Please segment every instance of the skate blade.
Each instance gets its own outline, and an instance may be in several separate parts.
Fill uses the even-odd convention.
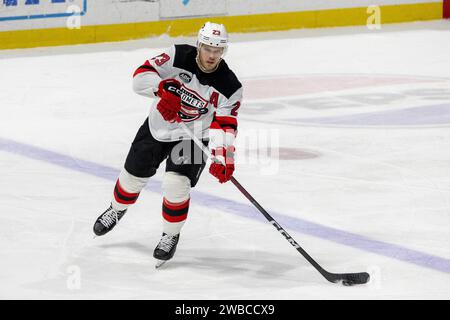
[[[157,260],[155,267],[157,269],[158,269],[164,265],[167,261],[165,260]]]

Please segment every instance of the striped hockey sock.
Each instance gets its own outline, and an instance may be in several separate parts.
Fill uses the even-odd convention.
[[[127,208],[132,204],[134,204],[138,198],[140,193],[132,193],[125,191],[123,187],[121,185],[119,179],[118,179],[115,186],[114,191],[114,196],[112,201],[112,205],[114,209],[119,210],[123,210]]]
[[[189,207],[190,198],[187,200],[180,203],[171,203],[166,200],[166,198],[163,198],[162,212],[163,218],[163,232],[170,235],[174,235],[179,234],[187,218]]]

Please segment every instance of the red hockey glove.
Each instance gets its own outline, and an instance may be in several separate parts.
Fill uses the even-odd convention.
[[[230,180],[233,174],[235,168],[234,163],[234,154],[235,148],[232,146],[230,146],[226,149],[222,147],[214,150],[212,150],[213,157],[213,161],[210,166],[209,171],[212,175],[218,179],[220,183],[224,183]]]
[[[171,122],[175,120],[179,111],[181,107],[181,100],[178,90],[181,86],[177,80],[173,79],[167,79],[160,82],[158,89],[157,95],[161,98],[157,105],[157,109],[161,114],[164,120]]]

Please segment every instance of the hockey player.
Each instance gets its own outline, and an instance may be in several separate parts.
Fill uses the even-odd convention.
[[[135,202],[147,182],[155,173],[161,163],[166,159],[166,167],[162,185],[163,196],[162,205],[163,227],[162,237],[152,255],[162,263],[172,258],[175,252],[182,228],[187,218],[190,200],[190,189],[195,186],[206,164],[205,157],[197,156],[201,151],[180,127],[177,121],[183,121],[205,145],[208,145],[215,158],[208,171],[222,183],[227,182],[234,173],[234,141],[237,131],[237,116],[242,97],[242,85],[223,59],[228,43],[227,31],[223,25],[207,22],[199,31],[196,47],[189,45],[174,45],[161,54],[147,61],[134,72],[133,87],[136,93],[154,99],[149,115],[138,131],[127,156],[124,167],[117,180],[110,206],[96,221],[93,228],[96,235],[103,235],[112,230],[126,212],[128,207]]]

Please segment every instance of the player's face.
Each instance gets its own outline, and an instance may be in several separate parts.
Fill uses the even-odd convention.
[[[217,65],[220,61],[221,58],[224,51],[224,49],[223,48],[219,48],[206,45],[204,45],[204,44],[200,46],[200,53],[199,55],[200,61],[203,67],[207,70],[213,70]]]

